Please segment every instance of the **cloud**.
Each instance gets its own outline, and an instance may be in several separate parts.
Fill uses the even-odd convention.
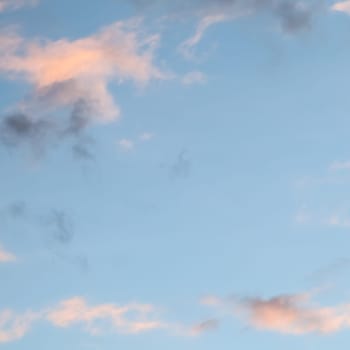
[[[6,11],[12,10],[16,10],[22,7],[29,6],[35,6],[40,1],[36,0],[0,0],[0,13]]]
[[[120,110],[109,88],[110,83],[133,82],[138,85],[144,85],[153,79],[165,79],[169,76],[156,66],[154,62],[154,53],[159,41],[159,35],[145,35],[141,28],[141,23],[138,19],[122,22],[117,22],[90,36],[74,40],[70,40],[65,38],[55,41],[39,39],[26,39],[10,31],[0,35],[0,74],[11,80],[21,80],[33,87],[30,94],[14,107],[12,112],[8,113],[2,121],[3,139],[9,144],[17,145],[30,142],[35,145],[42,142],[46,135],[51,139],[60,140],[69,136],[77,137],[91,122],[109,123],[119,118]]]
[[[191,335],[196,336],[200,335],[207,332],[217,330],[219,326],[219,320],[215,319],[210,319],[196,325],[191,328],[190,333]]]
[[[52,238],[57,242],[61,244],[65,245],[71,242],[74,236],[74,232],[72,220],[64,211],[58,210],[54,210],[47,219],[48,223],[53,229],[53,233]]]
[[[21,218],[25,217],[27,213],[27,206],[25,202],[21,201],[17,201],[12,203],[6,208],[6,212],[10,215],[10,217],[14,219]]]
[[[343,228],[350,228],[350,219],[348,218],[342,217],[340,214],[334,213],[326,220],[326,222],[329,226]]]
[[[127,152],[132,150],[141,143],[149,142],[150,141],[154,138],[154,134],[150,132],[143,132],[137,137],[139,138],[123,138],[117,141],[117,144],[120,149]]]
[[[20,112],[8,115],[4,117],[0,126],[0,138],[5,145],[12,147],[23,145],[24,146],[32,146],[36,153],[40,153],[42,149],[43,145],[53,132],[55,132],[55,125],[49,120],[42,119],[34,120],[27,115]]]
[[[106,321],[111,329],[124,334],[134,334],[159,329],[166,328],[166,324],[156,319],[155,314],[155,310],[152,305],[144,304],[131,304],[120,306],[113,304],[103,304],[95,306],[89,306],[83,298],[74,298],[63,302],[55,309],[47,313],[47,320],[57,327],[68,327],[77,324],[83,325],[84,329],[93,335],[103,332],[106,328]],[[101,328],[101,322],[104,322]]]
[[[134,147],[135,146],[134,141],[130,139],[125,139],[125,138],[118,141],[118,145],[122,150],[127,151],[131,151]]]
[[[144,142],[146,142],[152,140],[154,138],[154,134],[150,132],[143,132],[139,137],[140,140]]]
[[[5,343],[20,339],[25,336],[36,322],[46,322],[55,327],[60,328],[66,328],[76,326],[80,326],[90,335],[95,336],[110,332],[114,332],[125,335],[130,334],[136,334],[159,330],[163,330],[169,328],[168,324],[158,319],[158,312],[154,306],[149,304],[132,303],[123,305],[107,304],[89,305],[85,299],[81,297],[77,297],[60,302],[57,306],[51,308],[47,308],[37,312],[28,311],[22,314],[18,314],[10,310],[0,311],[0,343]]]
[[[72,150],[73,154],[76,159],[89,160],[94,160],[95,158],[93,154],[90,150],[88,146],[89,146],[88,142],[86,142],[80,141],[72,146]]]
[[[29,332],[36,322],[45,323],[60,329],[65,329],[75,327],[79,327],[88,334],[92,336],[100,336],[107,334],[135,335],[157,331],[163,331],[173,336],[188,337],[198,336],[217,329],[219,325],[219,320],[212,318],[204,321],[193,326],[188,326],[184,324],[180,323],[167,322],[160,318],[160,312],[156,305],[132,302],[120,305],[115,303],[91,304],[83,297],[75,297],[61,301],[52,307],[45,308],[36,312],[28,311],[21,314],[10,310],[0,311],[0,344],[10,342],[22,338]]]
[[[344,1],[338,2],[332,5],[331,9],[334,11],[341,12],[348,14],[350,14],[350,1],[348,0],[346,1]]]
[[[350,161],[336,161],[332,163],[329,168],[332,171],[337,171],[346,170],[350,170]]]
[[[205,74],[199,71],[192,71],[194,72],[190,72],[184,75],[182,79],[182,83],[185,85],[202,84],[204,84],[207,80],[207,78]]]
[[[179,153],[175,162],[171,167],[170,172],[171,170],[171,176],[175,178],[186,178],[189,176],[191,169],[192,164],[189,158],[188,159],[187,151],[184,150]]]
[[[13,262],[17,260],[16,256],[14,254],[7,251],[0,245],[0,263],[6,263]]]
[[[23,337],[30,329],[32,325],[39,317],[39,315],[32,312],[27,312],[21,315],[16,314],[10,310],[7,310],[0,312],[0,343],[6,343],[14,341],[19,339]]]
[[[304,294],[280,295],[269,299],[259,298],[247,298],[239,299],[235,298],[226,300],[212,297],[215,302],[212,306],[219,307],[227,310],[232,314],[248,323],[249,325],[258,330],[276,332],[284,334],[303,335],[311,333],[328,334],[333,333],[350,328],[350,304],[344,304],[336,306],[323,307],[318,305],[311,301],[311,293]]]
[[[206,15],[200,20],[195,32],[192,36],[179,45],[179,49],[182,54],[185,58],[190,59],[194,58],[194,54],[193,49],[202,39],[205,33],[209,28],[215,24],[224,22],[229,20],[232,18],[228,15],[223,13],[222,14]]]
[[[206,32],[209,28],[216,24],[232,21],[242,17],[246,17],[261,14],[266,14],[276,19],[279,23],[281,28],[285,33],[294,34],[311,28],[313,18],[319,11],[323,2],[322,0],[311,1],[295,0],[266,0],[262,1],[256,0],[217,0],[211,1],[192,1],[193,7],[193,14],[200,17],[199,21],[194,34],[183,42],[179,47],[180,51],[185,57],[190,59],[194,57],[194,48],[200,43]]]

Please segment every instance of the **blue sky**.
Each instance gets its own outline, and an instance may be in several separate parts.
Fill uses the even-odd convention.
[[[349,86],[348,73],[350,22],[350,2],[271,0],[266,1],[220,0],[206,1],[106,0],[102,1],[0,0],[0,151],[2,179],[0,183],[0,346],[6,349],[116,349],[233,349],[348,349],[350,322],[350,258],[348,250],[350,223]]]

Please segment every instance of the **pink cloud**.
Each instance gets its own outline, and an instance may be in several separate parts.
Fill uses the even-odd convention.
[[[35,313],[29,312],[19,315],[15,314],[14,312],[9,310],[4,310],[6,311],[0,312],[0,343],[5,343],[17,340],[23,337],[30,329],[33,323],[37,320],[39,316]]]
[[[0,263],[5,263],[12,262],[16,260],[16,256],[14,254],[7,251],[0,245]]]
[[[121,333],[132,334],[144,332],[152,330],[166,328],[166,324],[156,319],[156,311],[152,305],[144,304],[131,304],[120,306],[113,304],[105,304],[94,306],[89,306],[83,298],[74,298],[62,302],[58,307],[48,312],[46,317],[49,322],[58,327],[65,327],[80,324],[91,334],[97,334],[103,331],[99,326],[100,322],[104,322],[104,329],[107,321],[111,329]]]
[[[296,294],[292,295],[281,295],[269,299],[257,298],[231,299],[220,299],[208,305],[218,307],[222,310],[225,310],[243,320],[255,329],[295,335],[302,335],[311,333],[328,334],[333,333],[350,328],[350,304],[344,304],[336,306],[325,307],[312,303],[310,294]]]
[[[132,82],[138,86],[143,86],[152,80],[166,79],[170,76],[156,66],[154,53],[159,42],[159,35],[146,35],[141,29],[141,20],[134,19],[129,21],[117,22],[102,29],[93,35],[73,40],[65,38],[59,40],[37,39],[27,39],[9,30],[0,34],[0,73],[11,80],[21,80],[30,85],[32,89],[28,96],[15,106],[5,119],[4,132],[11,142],[17,144],[22,141],[17,139],[26,138],[26,142],[31,141],[31,133],[19,133],[13,122],[19,119],[29,125],[43,124],[50,125],[48,133],[59,138],[68,129],[71,133],[77,133],[91,121],[108,122],[116,120],[120,115],[120,109],[110,89],[110,83]],[[48,115],[51,120],[47,123]],[[62,127],[62,123],[69,124]],[[68,118],[66,114],[68,109]]]

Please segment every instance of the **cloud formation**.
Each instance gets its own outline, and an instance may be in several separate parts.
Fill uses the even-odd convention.
[[[150,132],[146,131],[142,133],[136,138],[123,138],[118,140],[117,142],[117,146],[122,150],[126,152],[129,152],[135,149],[135,147],[140,145],[140,143],[145,143],[150,141],[154,138],[155,134]]]
[[[350,15],[350,0],[348,0],[344,1],[338,2],[332,5],[331,9],[334,11],[343,12]]]
[[[173,165],[171,166],[170,173],[173,178],[186,178],[190,175],[192,164],[192,163],[188,156],[188,152],[186,150],[182,150],[178,155]]]
[[[88,303],[86,299],[82,297],[75,297],[70,299],[64,300],[53,307],[46,308],[35,312],[31,311],[27,311],[21,314],[8,310],[0,311],[0,343],[7,343],[21,338],[25,336],[37,322],[44,322],[54,327],[62,329],[74,327],[79,327],[88,334],[92,336],[100,336],[113,333],[124,335],[132,335],[146,333],[154,331],[164,331],[172,335],[184,337],[189,337],[198,336],[217,329],[220,322],[216,319],[209,319],[190,327],[180,323],[167,322],[161,319],[159,310],[156,306],[149,304],[135,303],[131,303],[120,305],[113,303],[108,303],[92,305]]]
[[[168,76],[154,64],[154,53],[159,41],[159,35],[145,35],[141,29],[141,23],[138,19],[115,23],[90,36],[74,40],[62,39],[54,41],[39,39],[27,39],[11,31],[0,35],[0,74],[11,80],[22,80],[32,87],[31,93],[13,108],[2,120],[2,138],[6,144],[16,145],[29,142],[36,145],[46,137],[60,139],[69,136],[78,136],[91,121],[106,123],[116,120],[120,115],[120,110],[109,88],[111,82],[121,83],[129,81],[143,86],[153,79],[164,79]]]
[[[208,298],[204,301],[204,304],[224,309],[237,317],[242,319],[255,329],[259,330],[276,332],[286,334],[299,335],[303,335],[311,333],[328,334],[333,333],[350,328],[350,304],[344,304],[336,306],[323,307],[317,305],[311,301],[311,296],[308,292],[307,294],[281,295],[268,299],[260,298],[247,298],[239,299],[235,298],[226,300],[214,297]]]
[[[329,166],[329,170],[334,171],[350,170],[350,161],[335,161]]]
[[[26,335],[36,322],[46,322],[51,325],[58,328],[65,328],[79,326],[86,332],[92,336],[96,336],[108,333],[116,333],[125,335],[129,335],[161,330],[176,330],[176,326],[167,323],[159,319],[159,312],[155,306],[148,304],[132,303],[123,305],[111,304],[112,303],[105,304],[89,305],[85,299],[80,296],[60,302],[57,306],[51,308],[47,308],[37,312],[28,311],[22,314],[17,314],[10,310],[6,310],[0,313],[0,343],[5,343],[20,339]]]
[[[30,329],[32,325],[39,317],[39,315],[32,312],[27,312],[21,315],[19,315],[10,310],[7,310],[0,312],[0,343],[6,343],[14,341],[19,339],[23,337]]]
[[[195,30],[194,34],[183,42],[179,47],[180,51],[186,58],[194,58],[194,49],[201,41],[208,29],[217,24],[231,21],[245,17],[263,15],[269,17],[278,24],[282,31],[289,34],[294,34],[302,32],[311,28],[315,16],[326,7],[324,0],[189,0],[175,0],[171,1],[161,0],[133,0],[133,3],[144,9],[154,6],[173,15],[177,15],[182,19],[185,17],[198,19],[198,23]]]
[[[16,256],[14,254],[7,251],[0,245],[0,263],[6,263],[13,262],[17,260]]]
[[[53,233],[52,238],[57,242],[61,244],[65,245],[71,242],[73,238],[74,234],[72,219],[68,216],[66,212],[59,210],[54,210],[48,218],[48,223],[53,229]]]
[[[6,11],[12,10],[16,10],[22,7],[29,6],[34,6],[40,1],[36,0],[0,0],[0,13]]]
[[[99,334],[107,329],[105,322],[109,323],[110,329],[125,334],[134,334],[159,329],[166,328],[166,324],[156,319],[154,306],[145,304],[131,304],[120,306],[113,304],[103,304],[95,306],[89,306],[83,298],[74,298],[62,302],[58,307],[48,312],[46,317],[49,322],[58,327],[67,327],[81,324],[86,331],[93,335]],[[98,324],[105,320],[103,329]]]
[[[192,327],[190,333],[191,335],[196,336],[200,335],[203,333],[204,333],[216,330],[219,328],[219,320],[215,319],[209,319],[207,320],[202,322]]]
[[[202,84],[204,84],[207,80],[207,79],[206,75],[202,72],[198,71],[193,71],[184,75],[182,79],[182,83],[185,85]]]

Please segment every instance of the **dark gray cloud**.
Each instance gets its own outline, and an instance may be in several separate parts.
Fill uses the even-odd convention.
[[[315,13],[315,8],[306,5],[306,4],[295,1],[281,1],[274,6],[273,11],[278,17],[280,21],[282,28],[285,32],[292,33],[298,32],[302,30],[309,29],[311,28],[313,17]]]
[[[50,137],[50,134],[56,131],[53,123],[46,120],[40,119],[36,120],[21,112],[7,115],[1,120],[0,133],[1,140],[6,146],[15,147],[23,145],[27,146],[30,145],[37,150],[41,149]]]
[[[92,155],[90,149],[92,142],[84,142],[85,132],[93,119],[97,120],[100,105],[97,97],[90,92],[88,94],[75,80],[68,80],[63,82],[59,82],[37,89],[31,93],[20,103],[20,109],[27,112],[14,112],[5,116],[0,119],[0,139],[5,146],[12,147],[19,147],[23,146],[28,149],[28,146],[37,153],[44,153],[46,149],[59,143],[73,141],[74,145],[72,150],[75,157],[81,159],[90,159]]]
[[[90,121],[87,110],[87,103],[80,101],[74,105],[72,112],[66,120],[57,118],[54,122],[47,118],[35,119],[26,114],[20,112],[7,115],[0,120],[0,140],[3,145],[10,148],[18,148],[31,149],[36,156],[44,154],[49,149],[58,143],[69,141],[73,141],[72,152],[76,159],[90,160],[94,158],[91,149],[93,144],[92,140],[83,134]]]

